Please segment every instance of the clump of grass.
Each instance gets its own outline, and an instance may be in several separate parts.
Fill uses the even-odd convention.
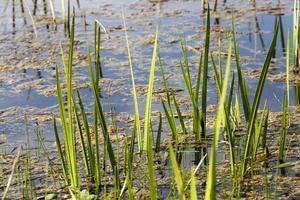
[[[214,199],[216,199],[217,194],[216,193],[216,156],[217,154],[219,137],[221,124],[225,114],[224,107],[225,106],[227,87],[230,73],[231,63],[231,39],[229,39],[228,48],[228,57],[227,61],[225,74],[222,88],[221,93],[221,97],[219,101],[218,112],[215,120],[214,127],[214,135],[213,142],[210,159],[208,172],[207,173],[207,177],[205,195],[205,199],[209,200]]]
[[[263,89],[267,74],[271,61],[272,56],[275,50],[278,31],[278,26],[279,28],[278,22],[276,26],[276,27],[270,47],[267,56],[265,60],[256,90],[248,121],[247,131],[243,154],[243,160],[241,166],[241,176],[243,177],[246,173],[247,167],[250,162],[249,157],[253,151],[254,147],[256,150],[255,144],[251,138],[252,138],[254,134],[258,134],[260,133],[255,133],[255,129],[257,122],[257,114],[260,101],[262,94]]]
[[[60,154],[64,171],[66,183],[74,188],[79,188],[79,182],[77,170],[77,166],[75,138],[75,132],[73,128],[73,119],[74,121],[73,112],[73,105],[72,82],[72,75],[73,57],[74,39],[75,23],[75,19],[73,15],[72,21],[72,25],[70,41],[68,59],[67,63],[63,62],[63,67],[66,76],[67,86],[67,114],[65,107],[63,99],[62,90],[60,84],[60,80],[59,76],[58,67],[56,67],[56,78],[57,94],[60,114],[61,122],[63,132],[64,140],[65,152],[63,155],[62,147],[58,144],[60,144],[59,138],[57,132],[55,131],[56,135],[56,140],[57,146],[59,150],[62,154]],[[55,130],[56,129],[56,124],[54,124]],[[63,60],[64,62],[64,54],[63,56]]]

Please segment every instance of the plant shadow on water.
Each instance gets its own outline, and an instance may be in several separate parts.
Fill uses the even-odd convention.
[[[0,71],[1,75],[0,114],[0,151],[0,196],[7,199],[16,198],[34,199],[42,197],[63,199],[124,198],[159,198],[200,199],[260,198],[299,198],[299,185],[299,108],[300,100],[298,54],[295,18],[299,17],[298,4],[287,0],[280,3],[269,1],[258,1],[238,3],[234,1],[213,1],[210,5],[212,9],[195,1],[114,1],[78,0],[74,1],[46,0],[25,1],[25,0],[0,1],[1,18],[0,27]],[[123,17],[128,27],[123,24],[121,10],[125,13]],[[154,36],[156,25],[159,29]],[[22,146],[17,154],[18,145]]]

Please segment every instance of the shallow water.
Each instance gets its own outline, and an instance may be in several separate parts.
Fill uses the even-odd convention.
[[[129,29],[129,39],[133,57],[134,71],[137,85],[146,88],[152,53],[152,45],[155,28],[159,26],[159,47],[163,58],[170,87],[180,89],[185,89],[179,66],[181,59],[180,38],[185,38],[187,45],[198,50],[203,47],[204,35],[204,16],[200,2],[190,0],[184,1],[178,0],[153,3],[144,0],[140,1],[128,0],[124,1],[94,0],[81,0],[80,9],[74,0],[72,4],[76,11],[76,38],[78,42],[75,55],[74,79],[81,87],[84,98],[88,105],[92,103],[91,92],[87,87],[88,80],[88,73],[86,65],[86,41],[93,41],[93,23],[96,19],[102,23],[108,33],[102,37],[102,57],[104,78],[101,83],[104,107],[106,111],[113,110],[124,117],[134,113],[132,101],[130,74],[128,64],[122,18],[122,8],[124,11],[127,25]],[[0,66],[0,132],[5,132],[9,143],[18,143],[23,141],[25,123],[24,116],[28,115],[28,125],[33,128],[37,123],[41,126],[46,138],[52,138],[52,129],[51,114],[57,113],[54,72],[55,63],[61,66],[60,43],[67,44],[67,38],[62,24],[58,24],[56,28],[52,22],[52,15],[48,1],[38,0],[35,7],[31,1],[24,1],[24,14],[19,0],[7,1],[0,2]],[[233,0],[220,3],[217,14],[211,18],[212,26],[211,50],[217,49],[217,41],[221,36],[222,51],[227,52],[226,31],[230,30],[232,13],[235,18],[236,29],[242,58],[242,70],[249,71],[260,69],[270,42],[275,22],[275,15],[279,15],[282,21],[284,42],[286,42],[287,30],[292,30],[292,0],[278,1],[257,1],[256,8],[248,1],[237,2]],[[281,101],[285,88],[285,79],[278,81],[273,81],[269,79],[266,84],[262,100],[266,98],[272,111],[281,111]],[[279,75],[285,72],[285,45],[278,39],[276,59],[272,66],[271,75]],[[217,103],[216,87],[212,78],[209,82],[208,101],[212,105]],[[192,75],[197,71],[198,54],[193,51],[189,51]],[[299,104],[299,95],[294,95],[296,85],[290,84],[291,105]],[[247,76],[250,92],[254,95],[257,77]],[[54,0],[56,19],[62,18],[60,0]],[[145,103],[145,91],[139,95],[141,113]],[[162,88],[159,71],[156,75],[155,88]],[[160,101],[154,101],[153,111],[161,110]],[[180,92],[177,96],[184,98],[187,94]],[[213,77],[211,69],[208,76]],[[33,15],[34,22],[29,15]]]

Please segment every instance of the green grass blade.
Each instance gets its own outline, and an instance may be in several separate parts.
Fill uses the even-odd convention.
[[[81,116],[86,137],[87,149],[90,166],[90,169],[94,176],[97,176],[98,173],[95,171],[95,167],[97,169],[98,167],[99,169],[98,164],[95,163],[97,158],[96,159],[94,151],[93,149],[92,138],[90,133],[89,126],[86,114],[83,103],[82,98],[78,90],[77,91],[77,95],[79,103]],[[98,140],[98,137],[97,139],[95,135],[95,140]],[[96,143],[95,145],[97,145]]]
[[[286,55],[286,83],[287,99],[287,104],[289,108],[290,102],[290,94],[289,90],[290,86],[289,84],[290,78],[290,71],[289,73],[290,69],[290,30],[288,30],[287,38]]]
[[[253,134],[255,130],[255,125],[257,118],[257,113],[262,93],[267,74],[275,48],[276,48],[276,43],[278,31],[278,22],[276,26],[276,27],[270,47],[267,56],[265,60],[259,80],[255,94],[254,100],[253,101],[252,108],[251,112],[247,129],[246,144],[245,142],[244,148],[243,159],[241,169],[241,176],[243,177],[245,174],[247,168],[248,162],[248,157],[250,154],[251,145],[250,142]]]
[[[204,56],[203,75],[202,82],[203,80],[202,89],[202,104],[201,127],[201,136],[202,138],[206,138],[206,118],[207,100],[207,88],[208,70],[209,53],[210,35],[210,9],[208,4],[208,6],[206,20],[206,30],[205,43]]]
[[[90,74],[91,84],[95,102],[97,114],[99,118],[103,136],[105,140],[106,144],[106,147],[114,174],[116,174],[117,173],[115,168],[117,163],[116,162],[115,156],[112,145],[110,140],[106,122],[104,114],[100,100],[98,94],[98,89],[96,86],[95,80],[95,76],[92,67],[91,56],[90,52],[90,48],[88,45],[88,60],[89,64],[88,65],[88,69]]]
[[[123,22],[125,33],[126,42],[127,48],[128,57],[129,65],[130,69],[132,86],[133,92],[133,96],[135,112],[135,120],[137,128],[138,150],[139,149],[140,153],[142,150],[142,135],[140,125],[139,112],[138,101],[136,91],[135,81],[133,69],[131,56],[129,42],[127,31],[126,23],[125,21],[124,12],[123,15]]]
[[[184,187],[184,183],[181,174],[180,169],[177,162],[175,154],[173,150],[172,144],[170,141],[169,144],[170,157],[172,161],[172,165],[174,176],[176,182],[180,200],[184,200],[185,198]]]
[[[156,140],[155,151],[156,153],[160,152],[161,139],[162,127],[162,115],[163,114],[159,113],[159,122],[157,134]]]
[[[68,177],[66,168],[67,168],[64,155],[61,146],[62,148],[61,143],[59,137],[57,127],[56,120],[53,116],[53,122],[55,138],[56,145],[58,152],[59,158],[61,163],[63,174],[65,180],[65,184],[68,185],[69,181],[68,182]]]
[[[172,139],[176,141],[176,143],[177,145],[179,141],[178,137],[176,124],[174,114],[170,114],[166,107],[164,100],[162,100],[162,103],[164,111],[170,127],[171,129],[172,135]],[[171,105],[168,106],[171,107]],[[171,110],[170,111],[171,113]]]
[[[91,172],[90,169],[88,160],[87,155],[86,147],[84,139],[82,127],[79,116],[77,107],[74,98],[73,100],[73,105],[75,118],[75,122],[79,133],[80,142],[82,150],[81,149],[83,160],[84,160],[84,164],[86,172],[86,175],[89,176]]]
[[[176,100],[175,94],[173,92],[173,99],[174,103],[177,113],[181,126],[183,134],[187,134],[187,132],[184,122],[181,112]]]
[[[225,74],[220,101],[219,102],[218,111],[215,122],[214,127],[214,134],[213,143],[211,151],[211,155],[209,164],[209,168],[207,173],[207,177],[205,195],[205,200],[212,200],[216,199],[216,161],[218,146],[219,137],[222,120],[224,113],[224,108],[226,100],[226,94],[229,77],[230,73],[231,63],[231,42],[229,38],[228,51],[228,55]]]
[[[232,19],[232,29],[233,35],[234,49],[235,55],[236,65],[238,76],[239,89],[240,89],[242,100],[244,112],[246,120],[247,121],[249,120],[250,114],[250,105],[247,93],[242,75],[240,61],[240,55],[238,46],[236,36],[234,21],[234,19]]]
[[[157,199],[157,195],[156,184],[155,175],[154,164],[152,154],[152,141],[151,124],[150,125],[151,117],[152,97],[153,88],[154,82],[154,76],[156,60],[157,53],[158,39],[158,30],[157,28],[155,36],[155,40],[153,52],[149,78],[148,89],[146,104],[145,114],[144,133],[144,149],[147,153],[148,167],[149,177],[150,187],[151,199],[153,200]]]
[[[192,167],[191,172],[191,176],[190,191],[190,199],[193,200],[197,200],[197,191],[196,184],[196,180],[195,176],[193,172],[194,171]]]
[[[282,120],[280,133],[279,148],[279,153],[278,157],[279,163],[280,164],[284,163],[285,155],[286,143],[286,139],[288,122],[287,105],[287,97],[285,93],[284,95],[283,105],[282,112]]]
[[[147,150],[148,144],[149,137],[150,131],[150,121],[151,115],[152,99],[152,95],[154,82],[154,78],[155,66],[156,62],[157,50],[158,31],[157,29],[156,33],[154,46],[152,60],[150,70],[149,79],[147,96],[146,105],[145,115],[144,132],[144,150]]]

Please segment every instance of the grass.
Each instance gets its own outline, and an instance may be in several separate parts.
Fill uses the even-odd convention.
[[[132,63],[131,55],[130,51],[129,42],[127,31],[127,30],[124,13],[123,14],[123,24],[124,26],[126,43],[128,55],[129,64],[131,76],[132,88],[133,92],[133,96],[135,112],[135,121],[137,129],[137,133],[138,145],[139,151],[141,152],[143,147],[142,146],[142,134],[140,124],[140,119],[139,112],[138,101],[136,91],[135,81],[133,68]]]
[[[224,117],[224,108],[226,100],[227,88],[230,73],[231,65],[231,39],[229,39],[228,48],[228,57],[226,66],[226,70],[225,74],[222,88],[221,93],[221,97],[219,101],[218,111],[214,124],[214,132],[213,143],[210,158],[209,168],[207,173],[207,177],[205,195],[205,199],[207,200],[211,199],[216,199],[217,196],[216,191],[216,168],[218,144],[219,140],[220,130],[221,124]]]
[[[152,148],[152,134],[150,129],[151,114],[152,100],[152,96],[154,80],[154,76],[156,61],[157,54],[158,38],[158,28],[157,28],[155,36],[155,40],[152,59],[150,70],[148,88],[147,98],[146,102],[144,126],[144,151],[146,151],[147,155],[149,179],[151,199],[153,200],[157,199],[157,188],[156,183],[154,166]]]
[[[270,167],[267,163],[269,153],[268,144],[268,131],[270,115],[268,102],[261,108],[262,96],[268,73],[276,47],[279,26],[277,23],[261,72],[255,92],[254,98],[252,99],[245,79],[242,74],[242,63],[233,18],[232,22],[232,31],[227,32],[227,44],[226,61],[221,57],[221,39],[219,39],[217,53],[218,64],[210,47],[211,34],[210,29],[210,9],[208,5],[205,26],[205,38],[203,48],[198,52],[199,59],[196,65],[191,64],[185,40],[181,40],[180,46],[182,54],[179,71],[182,76],[188,97],[186,103],[192,112],[188,114],[179,101],[179,95],[170,88],[170,83],[165,73],[166,69],[158,44],[159,36],[158,27],[155,33],[147,90],[146,103],[144,108],[139,107],[139,101],[133,64],[124,13],[123,22],[128,59],[134,111],[134,119],[132,124],[121,141],[117,123],[113,117],[109,118],[102,105],[104,100],[100,99],[101,80],[104,76],[102,69],[101,56],[101,25],[95,21],[94,26],[93,49],[94,56],[91,52],[91,45],[87,43],[87,67],[89,74],[90,88],[92,95],[83,99],[80,90],[74,90],[73,69],[73,60],[75,48],[75,17],[70,18],[70,4],[68,0],[68,16],[69,38],[69,47],[66,55],[62,46],[62,52],[63,67],[55,67],[57,97],[59,112],[59,120],[53,116],[53,128],[57,151],[56,155],[60,165],[59,173],[62,177],[63,183],[69,194],[74,199],[94,198],[111,199],[135,199],[137,194],[142,193],[144,198],[157,199],[163,198],[161,177],[165,177],[165,169],[169,166],[172,176],[167,184],[173,181],[173,185],[166,189],[174,199],[197,199],[200,193],[207,199],[216,199],[225,194],[220,194],[218,182],[218,172],[225,172],[225,187],[230,187],[230,197],[239,199],[245,182],[251,177],[261,151],[263,151],[265,167]],[[289,120],[289,80],[290,34],[288,33],[286,60],[286,83],[287,93],[283,98],[282,115],[277,158],[278,162],[277,168],[282,169],[296,165],[300,162],[289,162],[287,158],[287,147]],[[212,132],[207,126],[209,117],[208,113],[209,101],[208,93],[210,71],[213,73],[218,101],[217,110],[211,115],[214,119]],[[160,100],[163,113],[158,112],[158,117],[154,119],[152,104],[157,70],[158,64],[164,91]],[[26,156],[26,170],[20,184],[24,184],[26,199],[34,198],[34,188],[30,170],[34,164],[30,161],[32,156],[28,150]],[[202,151],[202,155],[193,157],[197,166],[185,166],[184,156],[186,146]],[[39,143],[55,180],[55,165],[43,144],[41,136],[37,132]],[[12,171],[1,199],[6,199],[8,189],[10,188],[20,154],[20,149],[17,156],[12,165]],[[218,166],[218,154],[221,145],[226,149],[222,153],[229,158],[225,170]],[[298,49],[297,26],[295,26],[293,38],[294,49],[293,53],[294,65],[297,60]],[[92,113],[88,112],[86,98],[92,99]],[[205,191],[198,185],[205,178]],[[294,11],[295,23],[298,23],[298,11]],[[235,135],[238,130],[242,130],[245,135],[239,136]],[[231,63],[235,62],[236,69],[232,70]],[[198,176],[206,169],[206,176]],[[217,11],[217,0],[215,2],[214,11]],[[27,150],[31,148],[27,140]],[[65,80],[66,88],[61,87]],[[141,110],[146,111],[142,118]],[[295,0],[295,7],[298,8],[298,4]],[[116,136],[116,141],[110,138]],[[224,69],[223,62],[227,63]],[[108,158],[110,165],[106,164]]]

